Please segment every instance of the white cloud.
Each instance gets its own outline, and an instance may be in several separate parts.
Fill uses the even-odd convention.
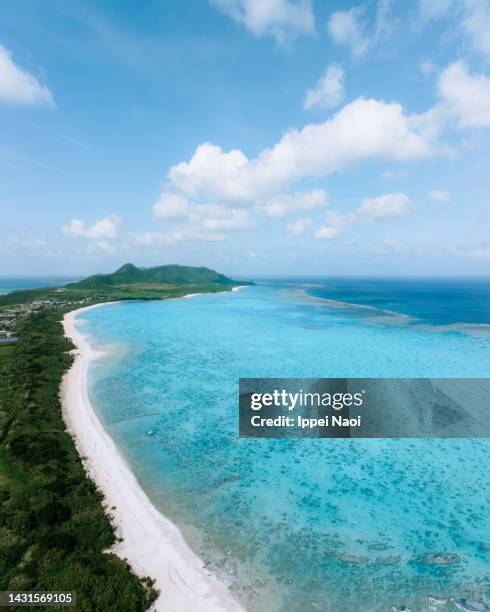
[[[438,202],[443,203],[445,204],[450,202],[451,198],[449,192],[441,190],[432,190],[430,191],[429,192],[429,197],[434,200]]]
[[[286,230],[293,236],[301,236],[305,234],[308,228],[312,223],[311,219],[307,218],[301,218],[292,222],[286,226]]]
[[[247,229],[253,226],[249,211],[242,208],[235,208],[218,204],[203,204],[189,201],[183,196],[164,190],[153,207],[154,216],[160,221],[164,221],[174,225],[172,231],[164,233],[160,232],[149,232],[137,235],[140,244],[172,244],[186,240],[224,240],[224,234],[215,232],[227,232]]]
[[[181,195],[163,192],[153,207],[153,212],[155,217],[160,220],[164,220],[184,218],[187,216],[189,209],[189,205],[187,199]]]
[[[256,36],[272,36],[278,44],[284,45],[290,40],[301,35],[312,35],[315,29],[313,8],[311,0],[210,0],[210,3],[244,26]]]
[[[29,105],[40,105],[53,106],[54,102],[52,94],[50,90],[39,82],[33,75],[17,66],[14,62],[9,51],[0,45],[0,100],[10,103]]]
[[[195,205],[194,209],[190,216],[190,220],[198,226],[201,226],[204,230],[219,231],[228,231],[248,229],[253,225],[251,221],[249,211],[242,209],[230,208],[219,205]]]
[[[170,168],[169,177],[172,183],[178,188],[190,196],[208,195],[222,197],[226,199],[242,199],[250,195],[240,183],[244,181],[240,176],[249,164],[249,160],[240,150],[234,149],[225,153],[219,146],[209,143],[205,143],[198,146],[193,156],[189,162],[182,162]]]
[[[190,161],[171,166],[168,176],[174,187],[191,197],[212,197],[221,200],[249,202],[275,193],[295,181],[310,177],[317,178],[364,160],[379,159],[402,161],[421,158],[442,152],[441,148],[435,141],[437,136],[434,119],[428,112],[421,115],[405,115],[402,105],[369,99],[360,98],[340,109],[331,119],[321,123],[307,125],[300,130],[289,130],[275,146],[261,151],[257,157],[249,160],[242,151],[235,149],[225,153],[219,146],[209,143],[199,145]]]
[[[411,202],[408,196],[403,193],[391,193],[377,197],[364,199],[359,209],[355,213],[358,218],[369,220],[394,217],[400,217],[409,213],[411,209]]]
[[[351,213],[342,214],[332,210],[327,210],[324,216],[324,222],[312,235],[318,239],[331,239],[335,238],[348,226],[358,224],[364,224],[382,220],[388,218],[402,217],[411,212],[412,204],[408,196],[402,193],[394,193],[372,198],[365,198],[357,209]],[[388,241],[385,246],[390,246]]]
[[[77,219],[73,219],[67,224],[62,227],[62,233],[68,236],[84,238],[90,240],[98,241],[117,238],[118,232],[118,226],[121,221],[117,215],[112,214],[97,221],[92,226],[87,226],[84,221]]]
[[[268,217],[282,217],[290,213],[308,210],[312,210],[324,207],[328,205],[329,198],[327,193],[322,189],[314,189],[307,192],[297,192],[290,194],[281,194],[273,197],[267,201],[261,204],[262,208]]]
[[[485,55],[490,55],[490,4],[484,0],[466,0],[467,13],[462,22],[462,26],[474,50]]]
[[[324,221],[327,226],[334,227],[339,229],[347,223],[350,222],[349,215],[343,215],[337,212],[332,210],[328,210],[324,215]]]
[[[434,19],[450,18],[459,27],[462,35],[468,42],[472,49],[477,53],[487,56],[490,54],[490,38],[489,34],[490,28],[490,3],[486,0],[419,0],[419,13],[423,21]]]
[[[172,222],[182,222],[194,227],[199,227],[206,230],[227,230],[244,229],[251,226],[249,211],[242,209],[234,208],[216,204],[202,204],[193,202],[189,202],[186,198],[180,195],[167,192],[163,192],[156,203],[153,207],[154,215],[158,220]]]
[[[483,75],[473,76],[469,74],[466,64],[460,60],[448,66],[440,75],[438,83],[438,88],[440,96],[451,112],[457,115],[461,127],[490,127],[490,78]]]
[[[173,245],[180,242],[187,241],[221,241],[225,240],[225,236],[220,234],[205,233],[201,233],[197,231],[189,230],[183,229],[185,230],[177,230],[165,233],[163,232],[146,232],[139,234],[133,234],[132,239],[133,243],[142,246],[151,247],[166,246]]]
[[[353,56],[358,59],[365,55],[368,50],[377,44],[391,33],[392,27],[391,10],[392,0],[378,0],[376,8],[376,13],[372,25],[369,24],[366,5],[356,6],[348,10],[338,11],[331,14],[327,24],[328,32],[334,43],[349,47]]]
[[[334,239],[340,234],[344,226],[351,222],[351,215],[343,215],[334,211],[328,210],[324,216],[324,223],[317,228],[313,235],[317,239]]]
[[[304,109],[309,110],[315,108],[331,108],[339,105],[345,97],[344,84],[345,77],[343,69],[337,64],[333,63],[326,68],[324,73],[313,88],[308,90],[306,96],[304,103]]]
[[[366,52],[370,45],[369,41],[365,34],[365,24],[363,20],[364,11],[363,7],[358,6],[345,11],[337,11],[331,14],[327,25],[330,36],[336,44],[342,45],[350,47],[352,54],[356,57],[360,57]]]
[[[394,193],[372,198],[365,198],[356,210],[344,214],[331,210],[327,210],[324,215],[323,223],[313,232],[313,236],[318,239],[332,239],[338,236],[349,226],[376,222],[389,218],[402,217],[411,212],[412,208],[412,204],[408,196],[402,193]],[[385,247],[389,247],[393,250],[398,250],[394,241],[390,239],[386,239],[384,243]]]
[[[330,240],[336,238],[340,233],[340,229],[338,228],[324,225],[320,225],[314,233],[314,238],[322,240]]]

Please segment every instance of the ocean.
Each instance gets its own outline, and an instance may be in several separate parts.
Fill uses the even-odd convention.
[[[46,278],[36,277],[32,278],[24,277],[0,277],[0,295],[23,289],[35,289],[44,287],[57,286],[63,285],[69,282],[73,282],[79,279],[71,278]]]
[[[463,610],[490,599],[490,441],[483,439],[403,440],[296,439],[238,439],[238,377],[487,377],[490,370],[489,281],[358,281],[292,279],[267,281],[235,292],[156,302],[124,302],[88,311],[80,316],[80,328],[92,343],[111,352],[91,366],[88,385],[96,411],[155,505],[180,527],[187,541],[210,569],[232,583],[232,589],[249,610],[263,612],[317,610],[329,612]],[[452,563],[435,563],[443,557]]]

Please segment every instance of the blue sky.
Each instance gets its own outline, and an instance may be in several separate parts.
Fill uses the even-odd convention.
[[[298,0],[223,0],[78,2],[27,0],[0,4],[0,275],[76,274],[109,271],[129,260],[140,266],[173,263],[209,266],[230,274],[412,275],[487,275],[490,261],[490,2],[486,0],[372,0],[365,3]]]

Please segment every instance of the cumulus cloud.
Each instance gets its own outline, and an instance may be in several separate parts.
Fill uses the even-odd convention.
[[[40,83],[36,77],[21,68],[15,64],[9,51],[0,45],[0,99],[9,103],[27,105],[37,105],[54,106],[54,101],[51,91],[45,86]]]
[[[449,203],[451,199],[450,195],[447,191],[441,190],[431,190],[429,193],[429,197],[434,200],[441,203],[445,204]]]
[[[332,210],[327,210],[324,216],[323,223],[314,231],[313,236],[318,239],[333,239],[339,236],[343,232],[346,227],[356,224],[365,224],[383,220],[384,219],[400,217],[410,213],[412,209],[412,204],[408,196],[403,193],[391,193],[377,197],[369,198],[365,198],[360,205],[355,211],[343,214],[337,212]]]
[[[250,217],[250,211],[242,208],[235,208],[218,204],[206,204],[191,202],[182,195],[164,191],[154,205],[153,210],[154,215],[157,220],[172,224],[179,224],[169,232],[151,232],[139,235],[139,244],[172,244],[186,240],[221,240],[225,237],[222,232],[227,232],[248,229],[254,225]]]
[[[289,194],[281,194],[273,197],[263,203],[262,207],[267,216],[272,217],[282,217],[288,214],[301,211],[313,210],[327,206],[329,201],[328,194],[322,189],[314,189],[307,192],[296,192]]]
[[[365,198],[356,213],[357,218],[371,220],[383,218],[398,217],[404,216],[410,212],[412,205],[409,197],[403,193],[390,193],[377,197],[369,198]]]
[[[242,151],[235,149],[225,152],[218,145],[207,143],[198,146],[190,161],[171,166],[168,177],[176,189],[191,197],[210,197],[221,200],[246,202],[263,198],[278,192],[291,183],[309,177],[317,178],[364,160],[377,159],[400,161],[417,159],[442,152],[436,141],[435,123],[430,115],[406,115],[401,104],[384,102],[372,99],[359,98],[341,109],[333,117],[322,123],[307,125],[300,130],[289,130],[274,147],[262,150],[256,158],[248,159]]]
[[[178,194],[169,193],[163,192],[153,207],[154,216],[158,219],[163,220],[185,218],[189,211],[189,205],[186,198]]]
[[[356,6],[348,10],[336,11],[330,15],[327,25],[328,32],[333,42],[340,45],[349,47],[353,57],[359,59],[370,49],[390,34],[392,28],[391,21],[391,10],[392,0],[379,0],[376,7],[376,11],[373,23],[369,23],[366,5]]]
[[[274,38],[278,44],[283,45],[301,35],[312,35],[315,29],[313,9],[311,0],[210,0],[211,4],[245,27],[256,36],[269,36]]]
[[[325,214],[323,223],[319,226],[313,234],[314,238],[322,240],[330,240],[336,238],[341,232],[344,226],[352,222],[352,215],[343,215],[334,211],[328,210]]]
[[[342,45],[350,47],[352,54],[357,57],[363,56],[369,47],[369,40],[365,34],[364,9],[361,5],[345,11],[337,11],[331,14],[327,25],[330,36],[336,44]]]
[[[230,231],[248,229],[253,225],[251,220],[249,210],[230,208],[220,205],[195,205],[194,209],[189,218],[191,222],[205,230],[218,231]]]
[[[105,217],[95,222],[93,225],[89,226],[83,221],[78,219],[73,219],[67,224],[62,227],[63,234],[67,236],[83,238],[90,240],[99,241],[116,238],[118,234],[118,226],[121,221],[117,215],[113,214]]]
[[[351,216],[353,216],[349,214],[343,215],[339,213],[334,210],[327,210],[323,217],[325,224],[329,227],[334,227],[340,229],[346,224],[351,222]]]
[[[175,164],[169,170],[167,188],[154,207],[155,216],[161,220],[184,223],[187,230],[199,234],[227,232],[254,226],[255,222],[250,216],[250,210],[272,218],[318,209],[328,206],[328,196],[323,189],[289,192],[292,185],[307,179],[317,179],[364,161],[404,162],[454,153],[441,139],[445,130],[454,124],[457,116],[460,127],[490,126],[489,77],[471,75],[463,62],[456,62],[442,71],[438,80],[439,102],[420,114],[408,114],[400,104],[361,97],[346,105],[323,122],[306,124],[302,129],[290,129],[273,146],[261,150],[255,157],[249,158],[239,149],[224,150],[218,145],[207,142],[198,146],[189,160]],[[342,214],[331,211],[316,230],[308,229],[301,219],[285,227],[291,235],[301,235],[307,232],[320,239],[334,239],[349,225],[367,223],[382,219],[401,217],[412,211],[412,203],[405,193],[389,193],[377,197],[366,198],[354,212]],[[391,179],[406,176],[406,170],[393,168],[385,171],[381,177]],[[449,194],[435,190],[429,196],[439,201],[447,201]],[[200,202],[220,202],[210,204]]]
[[[451,112],[457,115],[460,127],[490,127],[490,78],[483,75],[470,76],[466,63],[460,60],[450,65],[441,73],[438,83],[438,88],[440,96]]]
[[[285,227],[288,233],[294,236],[300,236],[304,235],[311,224],[312,223],[311,219],[307,218],[301,218],[292,222]]]
[[[190,202],[182,195],[164,192],[160,196],[152,209],[157,220],[174,222],[181,221],[189,225],[202,230],[210,230],[229,231],[245,229],[252,226],[249,211],[216,204],[203,204]],[[189,236],[197,233],[187,231],[185,235]]]
[[[332,62],[326,69],[324,73],[313,88],[308,90],[304,102],[304,109],[309,110],[316,108],[332,108],[339,105],[343,100],[345,96],[344,85],[345,76],[342,67]]]
[[[314,233],[314,238],[321,240],[330,240],[336,238],[340,233],[340,228],[333,227],[325,225],[320,225]]]

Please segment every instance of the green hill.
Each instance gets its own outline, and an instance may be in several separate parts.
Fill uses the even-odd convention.
[[[239,281],[231,279],[211,269],[204,267],[192,267],[176,265],[169,265],[147,268],[139,268],[129,263],[110,274],[96,274],[80,281],[68,284],[62,287],[45,287],[37,289],[19,290],[0,297],[0,316],[4,307],[17,306],[20,314],[56,306],[70,306],[119,300],[157,300],[181,297],[189,293],[211,293],[229,291],[235,286],[254,284],[247,281]]]
[[[235,281],[211,269],[204,267],[194,267],[175,265],[167,265],[148,268],[139,268],[128,262],[114,273],[93,275],[81,281],[66,285],[67,288],[80,289],[104,289],[116,286],[141,285],[208,285],[231,286],[239,284],[246,284]]]

